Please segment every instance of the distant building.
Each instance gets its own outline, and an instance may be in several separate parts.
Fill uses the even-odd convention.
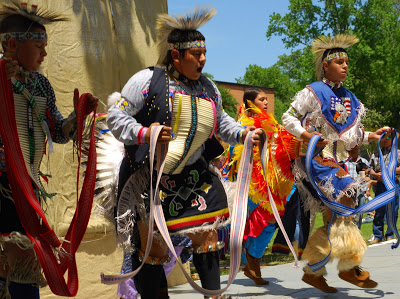
[[[241,104],[242,104],[244,92],[249,89],[254,88],[258,88],[262,90],[266,93],[268,101],[268,112],[273,114],[274,116],[274,105],[275,89],[273,88],[269,88],[261,86],[250,85],[246,84],[234,83],[219,81],[215,81],[217,84],[229,90],[229,91],[232,95],[237,101],[238,103],[237,108],[237,112],[239,109]]]

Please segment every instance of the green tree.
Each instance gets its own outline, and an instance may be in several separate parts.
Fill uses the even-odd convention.
[[[311,82],[316,81],[315,68],[313,63],[314,59],[310,46],[307,46],[302,49],[298,49],[293,51],[288,55],[284,54],[285,55],[279,56],[279,61],[275,64],[281,71],[281,72],[287,75],[293,83],[297,83],[295,88],[300,88],[304,87]]]
[[[295,48],[300,45],[304,46],[309,46],[313,39],[323,34],[335,34],[348,32],[353,26],[355,15],[365,1],[357,0],[320,0],[316,1],[308,0],[290,0],[289,13],[282,17],[280,14],[274,13],[270,16],[270,21],[266,35],[268,40],[274,35],[281,36],[286,48]]]
[[[275,88],[275,97],[279,99],[283,102],[287,101],[289,97],[293,95],[298,87],[292,82],[290,78],[287,74],[283,73],[279,67],[275,65],[271,67],[266,68],[256,65],[250,65],[246,68],[246,72],[243,78],[236,78],[237,83],[241,83],[265,87],[270,88]]]
[[[276,99],[275,97],[274,108],[274,116],[276,120],[280,123],[281,123],[281,118],[283,114],[284,113],[288,110],[290,103],[290,101],[285,102],[283,103],[280,99]]]
[[[357,89],[357,95],[364,103],[368,107],[377,111],[386,118],[382,121],[386,121],[380,125],[386,124],[399,128],[400,122],[398,121],[399,117],[400,103],[399,99],[400,87],[400,51],[399,47],[400,39],[400,27],[399,20],[400,16],[399,5],[399,1],[390,0],[386,1],[370,0],[358,12],[354,21],[355,27],[355,31],[360,38],[361,42],[357,44],[352,54],[355,58],[353,71],[354,77],[354,85]]]
[[[381,126],[386,126],[392,117],[392,112],[390,111],[384,114],[374,109],[368,109],[365,116],[364,116],[362,120],[365,128],[367,130],[373,130],[376,128],[383,127]]]

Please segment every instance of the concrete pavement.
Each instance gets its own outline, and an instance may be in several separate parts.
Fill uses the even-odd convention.
[[[361,289],[340,279],[337,274],[336,261],[327,265],[328,274],[326,277],[328,284],[338,289],[338,293],[328,294],[322,292],[308,285],[301,281],[303,270],[294,268],[294,263],[274,266],[270,266],[262,268],[262,277],[271,283],[266,286],[256,286],[253,281],[244,276],[243,272],[239,272],[234,282],[225,293],[230,295],[234,298],[339,298],[400,298],[400,248],[394,250],[390,249],[391,241],[387,241],[374,245],[369,246],[362,264],[363,268],[371,273],[371,278],[379,283],[376,289]],[[195,292],[189,284],[169,288],[169,295],[171,299],[183,299],[194,298],[202,299],[203,296]],[[224,287],[228,279],[228,274],[221,277],[222,286]]]

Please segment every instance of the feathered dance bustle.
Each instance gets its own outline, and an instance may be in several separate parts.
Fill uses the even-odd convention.
[[[109,220],[113,222],[114,216],[114,209],[116,202],[118,179],[120,165],[124,156],[124,145],[114,137],[112,133],[108,129],[106,122],[106,114],[101,115],[97,115],[95,119],[90,121],[95,121],[95,132],[97,159],[96,168],[97,168],[95,190],[94,199],[95,211]],[[89,131],[84,136],[82,144],[82,154],[81,167],[86,170],[89,149],[90,133]],[[87,124],[85,126],[90,128],[91,126]],[[85,170],[83,174],[85,176]]]

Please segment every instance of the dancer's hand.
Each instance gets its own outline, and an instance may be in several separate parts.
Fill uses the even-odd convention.
[[[376,172],[372,169],[371,168],[370,174],[378,181],[382,182],[382,173],[380,172]]]
[[[386,126],[379,129],[374,132],[370,132],[368,136],[368,142],[370,142],[374,140],[379,140],[380,136],[384,134],[388,134],[389,137],[390,135],[393,130],[392,128]]]
[[[260,143],[262,137],[261,137],[264,133],[262,129],[258,129],[254,126],[247,126],[245,129],[245,130],[242,135],[242,142],[243,144],[245,140],[247,135],[250,131],[254,131],[254,134],[252,135],[252,139],[251,139],[253,144],[255,145]]]
[[[157,140],[157,144],[168,143],[171,141],[172,137],[171,132],[172,134],[172,128],[170,127],[164,126],[161,131],[159,135]],[[160,125],[160,123],[156,122],[157,123],[152,123],[148,129],[145,134],[145,142],[149,144],[150,142],[151,127]]]
[[[9,58],[5,58],[5,67],[7,79],[10,79],[15,76],[18,69],[18,62]]]
[[[98,102],[99,101],[98,98],[89,93],[87,97],[87,102],[85,112],[85,116],[89,115],[92,112],[97,108]],[[79,92],[78,88],[75,88],[74,91],[74,99],[73,97],[74,110],[77,111],[78,106],[80,98]]]
[[[324,139],[322,136],[322,134],[315,131],[311,133],[306,131],[304,131],[301,135],[300,137],[307,145],[311,139],[314,135],[318,135],[322,137],[317,141],[317,146],[323,148],[330,143],[329,142],[329,141]]]

